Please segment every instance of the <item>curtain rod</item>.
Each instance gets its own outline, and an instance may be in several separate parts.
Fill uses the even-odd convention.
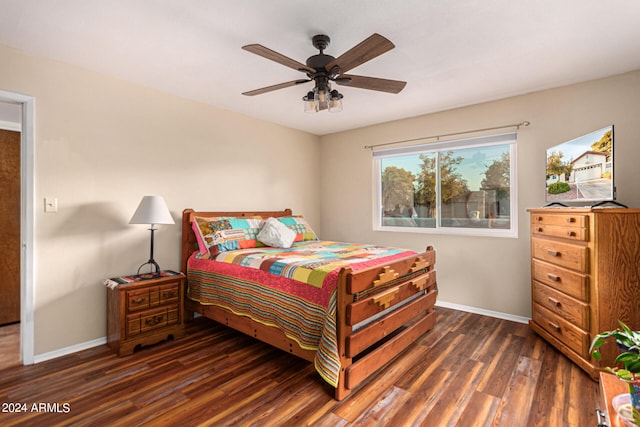
[[[364,146],[364,149],[370,149],[372,150],[377,147],[384,146],[392,145],[435,138],[438,140],[443,137],[453,136],[472,133],[516,127],[517,131],[521,126],[525,127],[530,125],[530,121],[524,121],[519,123],[506,125],[487,128],[464,131],[446,134],[436,135],[405,140],[392,142],[383,143],[372,145],[368,145]]]

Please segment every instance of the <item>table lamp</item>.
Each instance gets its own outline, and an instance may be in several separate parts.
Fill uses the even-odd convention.
[[[138,206],[129,223],[132,224],[149,224],[151,233],[150,246],[150,259],[139,267],[137,274],[140,274],[140,270],[146,265],[151,265],[151,273],[155,266],[155,271],[154,275],[159,275],[161,270],[158,264],[154,259],[154,238],[155,224],[174,224],[174,221],[162,197],[160,196],[144,196]]]

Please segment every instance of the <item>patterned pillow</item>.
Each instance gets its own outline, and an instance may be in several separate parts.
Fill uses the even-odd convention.
[[[277,218],[280,222],[284,224],[294,231],[296,235],[294,242],[314,240],[319,240],[316,234],[304,218],[303,216],[290,216],[288,217],[279,217]]]
[[[193,218],[192,225],[198,244],[200,254],[204,255],[207,254],[214,255],[220,252],[246,248],[253,248],[264,245],[257,240],[257,236],[262,226],[263,221],[260,216],[252,217],[216,217],[210,218],[197,216]]]

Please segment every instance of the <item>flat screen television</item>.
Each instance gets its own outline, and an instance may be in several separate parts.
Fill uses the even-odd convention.
[[[614,138],[613,125],[611,125],[576,138],[548,148],[546,152],[546,206],[576,206],[595,205],[615,201],[614,170]]]

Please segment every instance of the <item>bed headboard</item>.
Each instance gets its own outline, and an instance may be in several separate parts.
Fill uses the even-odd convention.
[[[263,218],[289,216],[293,215],[291,209],[288,208],[281,211],[273,211],[231,212],[223,212],[195,211],[192,209],[184,209],[182,217],[182,235],[181,258],[180,268],[183,273],[187,274],[187,260],[197,247],[197,243],[192,228],[192,220],[194,216],[212,217],[227,216],[237,217],[250,216],[262,216]]]

